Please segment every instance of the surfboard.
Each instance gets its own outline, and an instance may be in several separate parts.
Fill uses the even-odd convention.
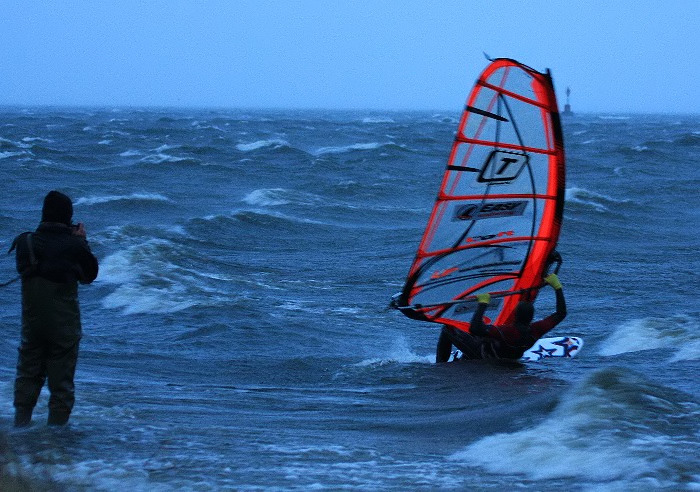
[[[552,337],[542,338],[523,354],[520,361],[525,362],[537,362],[543,359],[556,357],[563,358],[570,358],[575,357],[583,346],[583,338],[577,337],[561,336],[563,337]],[[447,362],[453,362],[461,359],[462,353],[458,350],[453,350]]]
[[[551,357],[563,357],[568,358],[575,357],[583,346],[584,343],[582,338],[576,337],[562,336],[564,337],[549,337],[538,340],[533,346],[524,353],[521,359],[523,361],[537,361]]]
[[[520,301],[534,301],[547,273],[561,263],[555,250],[562,222],[565,188],[565,159],[562,133],[554,87],[549,69],[543,73],[511,59],[500,58],[492,61],[476,81],[464,108],[434,205],[402,290],[392,298],[392,305],[410,318],[453,326],[467,332],[476,305],[475,294],[490,293],[492,299],[484,322],[500,325],[513,322],[515,308]]]

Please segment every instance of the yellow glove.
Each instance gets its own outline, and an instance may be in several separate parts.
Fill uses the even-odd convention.
[[[482,293],[484,294],[477,294],[476,297],[478,303],[481,304],[489,304],[490,300],[490,294],[486,293]]]
[[[545,277],[544,281],[551,286],[556,290],[561,289],[562,285],[558,278],[557,274],[552,273]]]

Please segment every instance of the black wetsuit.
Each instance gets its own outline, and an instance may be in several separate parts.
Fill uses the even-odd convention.
[[[461,351],[463,359],[519,359],[525,351],[534,345],[536,341],[562,321],[566,317],[567,311],[563,292],[561,288],[555,290],[556,300],[556,312],[544,319],[530,324],[521,325],[517,324],[496,326],[483,323],[483,316],[488,304],[480,303],[474,313],[468,332],[459,329],[448,325],[444,325],[438,342],[436,354],[436,362],[446,362],[450,357],[452,344]]]
[[[14,395],[14,405],[16,409],[16,425],[28,425],[42,387],[47,377],[50,392],[49,407],[49,424],[63,424],[67,422],[74,403],[74,376],[77,360],[79,342],[82,334],[78,298],[78,283],[91,283],[98,274],[98,263],[84,237],[73,234],[70,226],[61,223],[42,222],[35,233],[23,233],[16,238],[12,246],[16,249],[16,266],[22,278],[22,327]]]

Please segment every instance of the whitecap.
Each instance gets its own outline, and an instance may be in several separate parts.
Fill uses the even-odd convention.
[[[602,345],[599,354],[605,356],[612,356],[625,353],[649,350],[657,350],[662,349],[672,355],[671,362],[682,360],[700,360],[700,327],[697,320],[687,315],[677,315],[669,317],[660,318],[654,317],[630,320],[617,328]]]
[[[140,155],[140,152],[135,150],[131,150],[131,149],[121,153],[120,152],[120,156],[123,157],[130,157]]]
[[[394,143],[383,143],[374,142],[370,143],[359,143],[346,146],[328,147],[324,147],[317,149],[315,153],[316,155],[333,154],[337,154],[361,150],[374,150],[386,145],[391,145]]]
[[[434,364],[434,355],[422,355],[418,354],[413,351],[404,337],[400,336],[394,339],[393,344],[389,347],[387,353],[364,360],[354,365],[360,367],[383,365],[393,363],[419,363]]]
[[[180,146],[173,146],[166,144],[163,145],[153,150],[155,152],[161,153],[167,150],[175,149],[179,147]]]
[[[478,440],[450,456],[451,460],[479,466],[495,474],[522,474],[532,480],[548,480],[576,477],[587,482],[605,483],[605,490],[635,490],[650,477],[668,476],[672,466],[666,458],[676,455],[679,441],[683,436],[671,436],[655,428],[653,423],[661,413],[667,418],[690,421],[697,410],[697,405],[682,400],[683,395],[652,383],[626,369],[609,368],[595,371],[584,381],[563,394],[555,411],[543,421],[532,427],[509,433],[494,434]]]
[[[245,203],[256,206],[278,206],[292,203],[300,205],[311,205],[319,203],[323,199],[319,196],[314,194],[294,191],[282,188],[268,188],[255,190],[251,192],[242,199]]]
[[[101,261],[100,275],[95,282],[116,285],[115,289],[102,300],[102,305],[109,309],[120,309],[125,314],[154,313],[173,313],[199,305],[214,305],[230,300],[230,296],[201,282],[199,279],[207,276],[176,264],[181,253],[178,249],[178,245],[170,241],[162,239],[153,239],[119,251],[108,256]]]
[[[117,201],[147,201],[170,202],[170,199],[160,194],[154,193],[133,193],[128,195],[117,195],[95,196],[78,198],[75,202],[75,206],[85,205],[89,206],[99,204]]]
[[[183,161],[188,160],[188,158],[171,156],[166,154],[155,154],[149,155],[141,159],[142,162],[146,162],[158,164],[165,162],[171,162],[171,163]]]
[[[39,137],[25,137],[21,139],[24,142],[29,142],[27,143],[34,142],[38,142],[51,143],[54,141],[52,140]]]
[[[158,289],[152,288],[146,289],[139,285],[124,285],[119,287],[113,292],[105,297],[102,302],[103,306],[108,309],[121,309],[123,314],[158,313],[174,313],[195,306],[197,303],[190,299],[182,298],[181,293],[176,289],[170,289],[162,288]]]
[[[267,147],[279,148],[280,147],[289,146],[289,143],[283,140],[279,139],[272,139],[270,140],[260,140],[255,142],[249,143],[241,143],[236,145],[236,149],[243,152],[247,152],[256,150]]]
[[[288,204],[291,202],[287,199],[281,196],[289,190],[287,190],[280,188],[275,188],[273,189],[263,189],[255,190],[244,197],[243,201],[251,205],[262,206],[276,206]]]
[[[112,140],[105,139],[98,142],[98,145],[108,145],[112,143]]]
[[[256,222],[262,218],[271,218],[289,222],[318,225],[329,225],[321,221],[288,215],[282,213],[263,209],[251,210],[239,209],[232,212],[235,219],[246,222]]]
[[[365,117],[367,118],[363,118],[362,123],[368,124],[395,123],[395,122],[392,118],[386,117]]]
[[[12,152],[8,151],[6,152],[0,152],[0,159],[3,159],[15,156],[23,155],[26,153],[24,152]]]
[[[565,190],[565,201],[573,203],[577,203],[593,207],[598,211],[604,212],[609,210],[605,203],[629,203],[630,199],[619,199],[603,194],[591,191],[587,189],[573,186]]]

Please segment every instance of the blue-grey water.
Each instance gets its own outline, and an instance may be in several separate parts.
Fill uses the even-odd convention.
[[[44,193],[57,188],[74,198],[75,220],[85,222],[90,243],[102,266],[97,282],[80,288],[84,335],[76,378],[77,401],[69,428],[53,429],[45,426],[47,395],[44,390],[30,429],[13,430],[12,390],[20,321],[19,284],[0,289],[2,336],[0,343],[0,430],[6,445],[0,462],[4,476],[19,476],[40,490],[264,490],[268,489],[459,490],[625,490],[640,489],[697,490],[700,486],[700,279],[700,115],[577,115],[563,120],[568,167],[565,217],[559,248],[565,260],[560,275],[570,308],[568,318],[551,333],[581,336],[587,343],[577,358],[522,364],[498,364],[479,361],[434,365],[434,349],[439,327],[409,319],[387,307],[391,295],[400,290],[432,206],[457,125],[458,113],[4,108],[0,110],[0,248],[7,248],[16,234],[37,227]],[[14,257],[0,260],[0,282],[14,277]],[[551,303],[544,292],[538,313],[545,315]]]

